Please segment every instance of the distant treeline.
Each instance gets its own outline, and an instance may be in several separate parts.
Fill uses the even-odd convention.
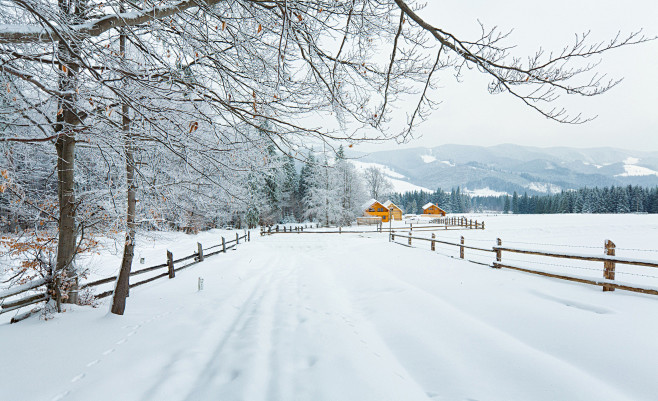
[[[422,191],[407,192],[403,194],[393,194],[390,199],[397,205],[402,208],[405,213],[410,214],[418,214],[422,213],[422,206],[428,203],[434,203],[447,212],[452,213],[461,213],[473,211],[472,199],[469,195],[462,193],[459,187],[448,193],[439,188],[434,193],[430,193]]]
[[[620,186],[585,188],[560,192],[555,194],[537,195],[518,194],[498,196],[480,196],[472,197],[461,192],[459,187],[448,193],[440,189],[432,193],[414,191],[401,194],[392,195],[393,202],[404,208],[405,213],[422,213],[421,207],[428,202],[436,203],[447,212],[452,213],[495,211],[518,214],[594,213],[658,213],[658,187],[650,188],[629,185],[624,187]]]

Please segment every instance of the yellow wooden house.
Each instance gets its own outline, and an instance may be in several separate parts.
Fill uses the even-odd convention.
[[[382,222],[389,222],[389,209],[381,203],[375,200],[376,199],[372,199],[363,205],[364,216],[369,217],[380,217],[382,220]]]
[[[434,215],[445,216],[446,212],[433,203],[427,203],[422,207],[423,213],[423,215]]]
[[[402,220],[403,211],[396,205],[392,202],[392,201],[388,200],[387,201],[383,203],[383,206],[389,209],[393,220]]]

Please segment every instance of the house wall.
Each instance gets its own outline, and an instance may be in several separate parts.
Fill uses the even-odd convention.
[[[370,208],[365,210],[364,215],[365,216],[374,216],[381,217],[383,222],[388,222],[388,220],[389,212],[387,208],[382,205],[378,203],[374,203]]]
[[[444,212],[436,206],[433,205],[427,209],[423,210],[423,214],[425,214],[440,215],[445,216],[445,212]]]

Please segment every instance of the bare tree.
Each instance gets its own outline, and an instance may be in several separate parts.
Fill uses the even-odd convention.
[[[364,170],[364,177],[367,189],[371,197],[371,198],[379,200],[379,197],[387,195],[391,193],[393,189],[392,184],[382,171],[381,169],[375,166],[370,166]]]
[[[404,140],[435,105],[430,97],[438,71],[449,68],[474,68],[493,79],[488,89],[491,93],[507,92],[546,117],[564,123],[582,123],[590,119],[554,106],[560,94],[592,96],[604,93],[620,81],[604,79],[589,59],[610,50],[648,40],[637,32],[602,43],[588,43],[586,34],[556,54],[540,50],[527,59],[511,54],[506,34],[484,29],[478,38],[460,38],[423,20],[416,3],[399,0],[306,1],[302,0],[174,0],[138,2],[110,0],[8,0],[0,2],[0,81],[8,90],[3,92],[3,124],[8,125],[0,140],[15,143],[53,143],[57,153],[59,226],[55,291],[70,288],[62,298],[75,301],[77,275],[73,264],[81,228],[77,218],[81,201],[75,193],[76,143],[96,144],[101,152],[117,152],[125,156],[127,177],[134,163],[133,144],[152,143],[179,159],[186,173],[203,177],[205,183],[236,199],[241,195],[221,181],[222,168],[241,172],[271,145],[295,157],[312,141],[360,141],[390,139]],[[395,132],[388,129],[391,107],[406,94],[416,94],[417,102],[404,129]],[[319,112],[333,113],[342,125],[342,130],[322,130],[300,118]],[[141,132],[131,132],[125,121],[129,112],[143,123]],[[192,183],[178,185],[202,195],[207,189]],[[131,179],[127,178],[128,199],[135,196]],[[126,238],[130,237],[131,222],[129,200]],[[254,133],[267,119],[269,128]],[[385,64],[376,55],[388,54]]]

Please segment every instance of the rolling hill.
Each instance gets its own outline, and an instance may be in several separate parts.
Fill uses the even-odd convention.
[[[430,148],[415,148],[375,152],[368,154],[349,154],[359,163],[375,163],[382,166],[389,177],[412,185],[433,189],[440,188],[447,190],[458,186],[474,194],[494,194],[518,192],[532,194],[552,193],[584,187],[624,185],[658,186],[658,152],[647,152],[608,148],[579,149],[566,147],[543,148],[504,144],[489,147],[466,145],[446,145]]]

